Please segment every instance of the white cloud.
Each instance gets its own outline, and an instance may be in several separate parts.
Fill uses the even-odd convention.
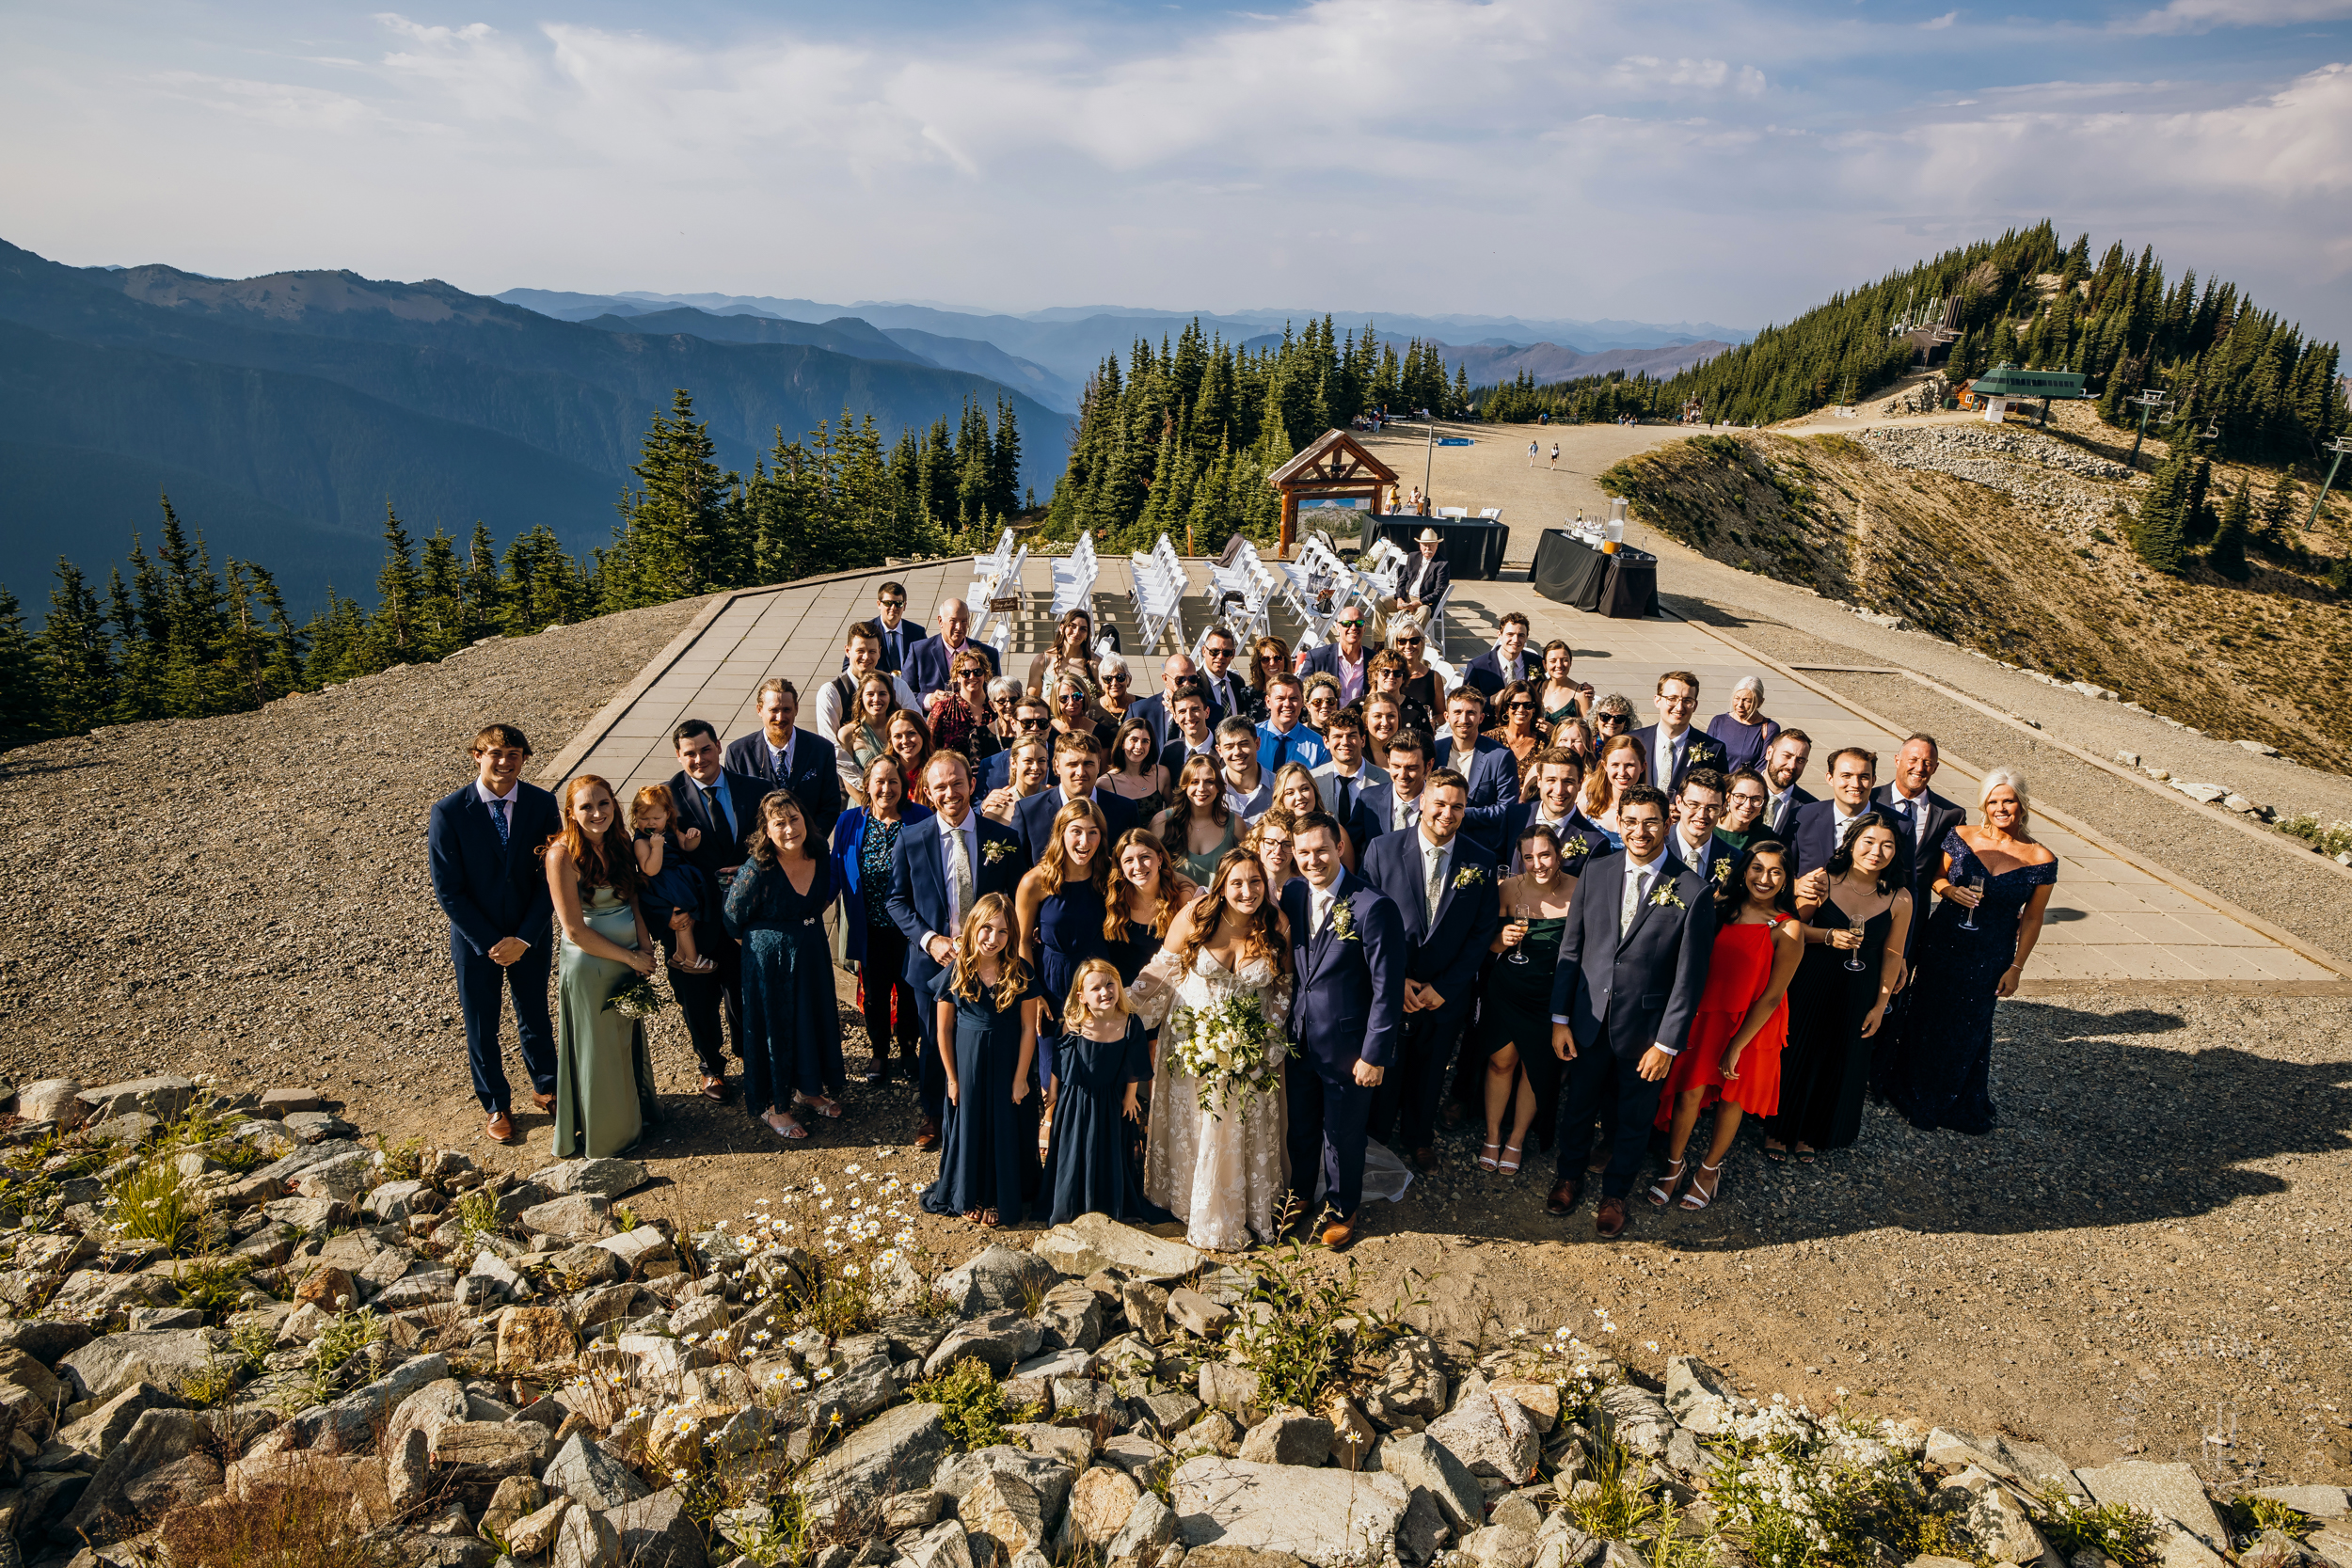
[[[2169,0],[2169,4],[2121,24],[2123,31],[2158,34],[2201,32],[2218,27],[2280,25],[2352,19],[2352,0]]]
[[[1928,20],[1917,24],[1921,30],[1937,31],[1948,29],[1955,24],[1959,12],[1955,9]]]

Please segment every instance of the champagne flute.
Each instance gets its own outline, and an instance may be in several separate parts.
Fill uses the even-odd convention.
[[[1849,957],[1843,966],[1847,971],[1858,973],[1864,971],[1867,967],[1862,957],[1862,950],[1867,938],[1859,927],[1848,927],[1853,930],[1857,938],[1855,943],[1849,951]]]
[[[1972,894],[1980,901],[1986,885],[1986,879],[1980,873],[1970,876],[1967,885]],[[1975,921],[1977,903],[1970,903],[1966,915],[1961,925],[1961,928],[1972,931],[1979,929]]]
[[[1510,943],[1510,951],[1505,960],[1518,965],[1526,965],[1531,961],[1525,955],[1525,946],[1529,927],[1529,918],[1522,914],[1516,917],[1513,924],[1518,934],[1517,941]]]

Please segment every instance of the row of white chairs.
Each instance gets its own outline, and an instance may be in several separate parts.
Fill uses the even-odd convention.
[[[975,622],[972,636],[995,647],[1001,657],[1009,651],[1013,633],[1023,609],[1023,576],[1030,550],[1025,543],[1013,549],[1011,532],[1007,530],[994,568],[984,576],[977,571],[968,607]]]
[[[1253,543],[1238,533],[1231,538],[1222,556],[1210,564],[1210,591],[1215,617],[1228,621],[1246,642],[1251,635],[1263,635],[1270,631],[1270,605],[1280,588],[1272,571],[1264,563]]]
[[[1099,576],[1099,565],[1092,535],[1090,531],[1084,532],[1069,557],[1057,560],[1053,565],[1053,594],[1048,613],[1057,622],[1070,610],[1083,609],[1091,612],[1093,590]]]
[[[1181,604],[1188,582],[1181,562],[1167,533],[1163,532],[1149,552],[1132,552],[1131,599],[1138,626],[1139,641],[1136,657],[1147,657],[1156,651],[1164,635],[1171,639],[1175,647],[1185,647]]]

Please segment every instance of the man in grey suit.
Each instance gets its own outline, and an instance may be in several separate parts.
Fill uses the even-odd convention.
[[[1597,1236],[1613,1240],[1626,1228],[1628,1198],[1645,1155],[1663,1081],[1685,1038],[1705,986],[1715,929],[1714,906],[1707,879],[1666,853],[1666,795],[1643,784],[1627,789],[1618,807],[1625,849],[1597,861],[1581,878],[1561,943],[1552,1001],[1554,1051],[1564,1062],[1556,1134],[1557,1180],[1545,1212],[1559,1217],[1572,1212],[1581,1200],[1595,1124],[1605,1106],[1613,1106],[1616,1132],[1595,1218]]]

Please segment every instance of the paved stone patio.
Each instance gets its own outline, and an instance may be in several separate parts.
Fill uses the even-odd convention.
[[[736,593],[647,668],[641,679],[572,739],[546,780],[594,771],[623,789],[665,779],[676,769],[667,734],[687,716],[707,719],[730,740],[755,727],[753,691],[770,674],[785,675],[805,693],[839,671],[842,630],[872,613],[875,588],[887,578],[908,587],[911,615],[929,623],[932,606],[968,587],[969,561],[959,560]],[[2027,980],[2327,982],[2340,974],[2227,913],[2211,896],[2045,817],[2035,832],[2062,861],[2048,924],[2028,967]],[[1489,644],[1498,617],[1513,608],[1529,614],[1535,645],[1558,636],[1577,648],[1577,673],[1602,692],[1622,691],[1646,720],[1656,677],[1666,669],[1690,670],[1701,682],[1701,719],[1720,711],[1735,679],[1752,673],[1765,678],[1768,714],[1813,736],[1817,760],[1842,744],[1863,745],[1890,757],[1900,738],[1822,693],[1776,676],[1700,625],[1678,620],[1613,621],[1544,599],[1524,580],[1459,584],[1448,615],[1447,652],[1458,665]],[[1011,673],[1021,673],[1047,630],[1041,610],[1050,594],[1050,562],[1031,561],[1023,583],[1032,610],[1017,631]],[[1118,626],[1132,659],[1136,642],[1126,561],[1104,558],[1096,611]],[[1975,778],[1948,761],[1937,779],[1938,791],[1975,809]],[[1194,594],[1185,602],[1186,629],[1196,635],[1204,614],[1205,562],[1187,562]],[[1158,656],[1136,659],[1138,695],[1158,690]],[[1822,795],[1819,761],[1804,782]],[[1294,630],[1278,611],[1276,632]],[[1989,767],[2006,759],[1971,758]]]

